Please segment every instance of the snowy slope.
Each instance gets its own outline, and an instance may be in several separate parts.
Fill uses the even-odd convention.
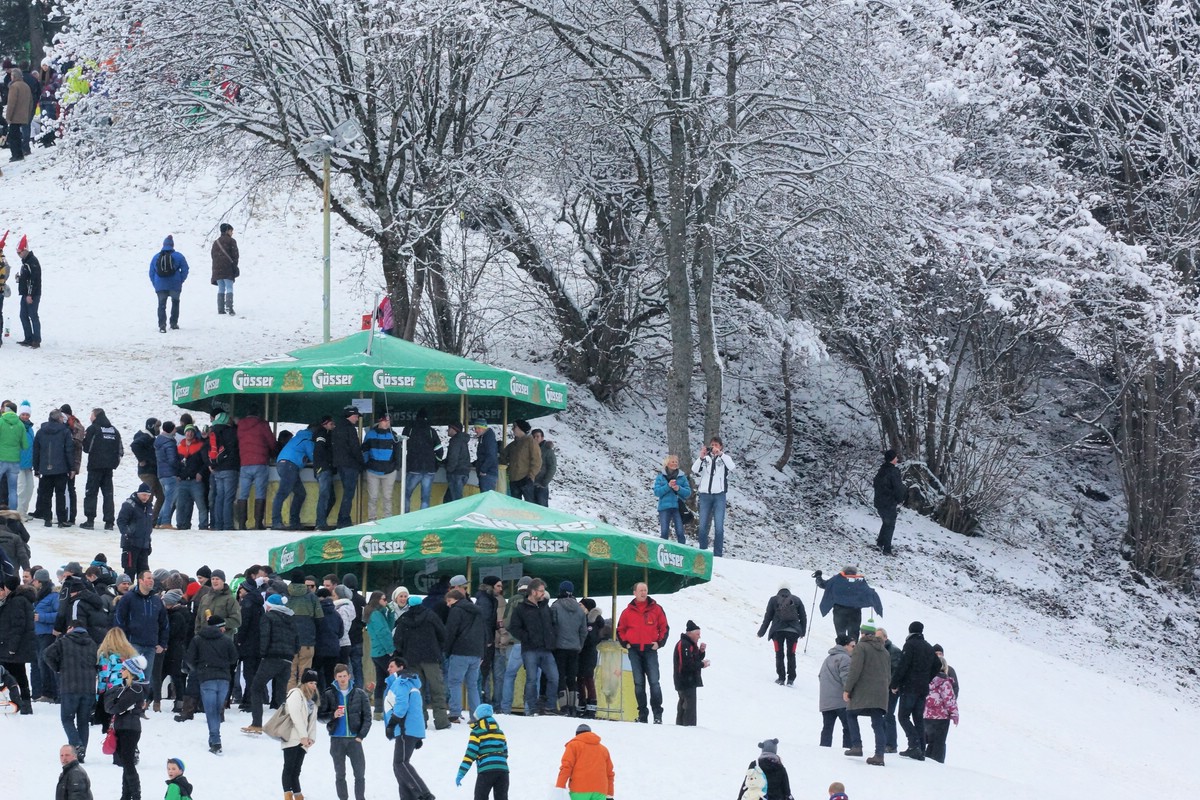
[[[907,511],[896,534],[903,556],[883,562],[866,550],[878,522],[844,475],[870,469],[872,432],[850,377],[831,364],[808,369],[802,381],[800,454],[810,470],[774,472],[780,439],[759,413],[770,406],[771,380],[748,365],[731,367],[731,402],[725,437],[744,472],[731,494],[728,552],[710,585],[665,598],[675,636],[689,617],[702,624],[713,662],[701,698],[699,730],[597,724],[618,763],[618,797],[661,795],[655,779],[672,781],[697,797],[731,797],[758,740],[777,735],[799,797],[821,797],[830,779],[843,779],[854,797],[908,798],[935,793],[979,798],[1031,796],[1049,780],[1062,797],[1112,797],[1137,793],[1150,773],[1164,797],[1190,796],[1183,774],[1145,768],[1181,762],[1200,731],[1200,699],[1187,671],[1195,662],[1195,602],[1134,582],[1112,561],[1091,562],[1088,543],[1114,533],[1116,513],[1085,508],[1078,517],[1046,488],[1046,472],[1022,497],[1030,523],[974,540],[952,534]],[[14,334],[0,351],[0,396],[30,400],[39,424],[51,407],[69,401],[80,416],[99,404],[129,440],[147,417],[176,418],[168,392],[171,377],[320,341],[320,196],[306,186],[242,203],[246,187],[201,175],[189,188],[162,188],[149,167],[73,163],[41,151],[31,160],[5,167],[4,181],[22,201],[11,204],[4,226],[12,229],[7,255],[15,263],[14,242],[25,232],[44,267],[43,349],[16,348],[20,332],[15,300],[5,302],[5,324]],[[819,728],[815,675],[832,633],[823,620],[791,691],[774,686],[768,645],[753,636],[766,599],[785,578],[810,605],[812,568],[832,569],[858,562],[880,589],[895,638],[917,617],[946,649],[963,682],[963,726],[951,732],[948,766],[891,760],[883,771],[814,746]],[[647,483],[665,451],[660,402],[608,409],[576,390],[569,413],[538,421],[560,448],[560,471],[551,503],[645,532],[655,527]],[[163,716],[150,721],[144,749],[144,775],[156,777],[167,755],[182,755],[202,797],[229,784],[220,771],[264,772],[263,788],[272,792],[279,755],[270,744],[227,733],[227,756],[216,767],[204,749],[203,725],[175,725]],[[263,533],[157,536],[152,563],[192,571],[203,562],[235,571],[263,558],[279,537]],[[505,718],[513,742],[514,796],[544,796],[572,722]],[[368,251],[335,221],[333,335],[351,332],[383,282]],[[150,260],[169,232],[195,270],[184,291],[181,331],[158,334],[147,272]],[[0,732],[32,736],[34,768],[17,780],[38,792],[50,791],[61,734],[55,713],[40,705],[33,719],[0,718]],[[217,316],[206,251],[222,220],[234,224],[243,259],[235,319]],[[512,318],[490,333],[486,358],[538,374],[549,370],[545,337]],[[53,566],[103,550],[115,559],[115,536],[35,529],[34,560]],[[436,735],[417,761],[439,797],[449,794],[464,734]],[[371,797],[393,797],[384,739],[372,735]],[[332,795],[323,741],[305,771],[315,797]],[[99,798],[115,792],[119,775],[96,759],[91,770]],[[1062,467],[1072,480],[1103,481],[1103,470],[1094,464]],[[513,274],[498,270],[495,293],[520,293]],[[133,469],[118,471],[118,496],[135,488]],[[735,559],[798,565],[794,571]],[[666,690],[669,719],[675,699],[667,679]],[[0,776],[11,775],[15,762],[5,760]]]

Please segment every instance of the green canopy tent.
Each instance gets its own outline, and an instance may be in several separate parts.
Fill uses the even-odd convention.
[[[438,575],[464,574],[473,581],[490,573],[509,580],[524,574],[543,578],[552,589],[563,579],[575,582],[577,596],[627,594],[638,580],[647,582],[652,593],[669,593],[712,578],[712,553],[656,538],[636,534],[591,519],[521,501],[496,492],[486,492],[427,509],[339,530],[335,534],[310,536],[269,551],[270,566],[283,575],[298,567],[319,574],[357,565],[365,588],[402,583],[421,591]]]
[[[336,341],[298,349],[287,354],[220,368],[172,381],[172,398],[175,406],[208,413],[217,400],[237,414],[248,407],[271,421],[307,424],[361,399],[371,398],[373,413],[391,412],[398,421],[411,420],[419,407],[427,409],[430,423],[437,425],[481,416],[490,423],[503,424],[515,419],[533,419],[566,409],[567,386],[433,350],[399,338],[362,331]]]

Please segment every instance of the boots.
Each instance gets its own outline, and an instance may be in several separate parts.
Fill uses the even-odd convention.
[[[257,530],[264,530],[264,519],[266,503],[266,499],[256,499],[254,502],[255,528]]]
[[[884,757],[882,754],[879,754],[867,758],[866,763],[870,765],[885,766]]]
[[[293,792],[289,791],[284,791],[284,800],[294,800]]]
[[[233,300],[234,296],[232,292],[230,292],[225,295],[226,301],[226,313],[231,316],[234,316],[235,312],[234,313]]]
[[[234,511],[233,526],[234,530],[244,530],[248,529],[247,520],[247,500],[235,500],[234,505]]]
[[[161,712],[161,701],[155,700],[152,705],[152,710],[156,713]]]
[[[861,746],[857,747],[852,747],[844,751],[844,755],[854,757],[863,757],[863,750]]]
[[[218,310],[218,314],[225,314],[226,297],[226,293],[217,293]]]
[[[304,800],[304,797],[302,793],[295,793],[293,796],[293,800]]]
[[[189,721],[193,719],[196,709],[196,698],[186,695],[183,699],[182,711],[174,717],[175,722]]]

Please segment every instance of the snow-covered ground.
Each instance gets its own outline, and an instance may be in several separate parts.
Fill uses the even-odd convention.
[[[1112,552],[1121,517],[1114,506],[1067,499],[1075,482],[1116,491],[1101,461],[1048,461],[1020,492],[1012,525],[968,540],[905,511],[898,529],[899,558],[880,561],[865,548],[878,524],[852,479],[873,469],[873,432],[850,376],[833,363],[811,367],[803,376],[798,405],[800,469],[773,470],[782,443],[763,411],[771,409],[769,377],[748,364],[732,365],[725,439],[743,471],[731,494],[727,559],[718,561],[712,584],[663,598],[676,638],[689,617],[702,625],[713,663],[700,694],[699,729],[596,723],[617,764],[617,797],[732,797],[760,739],[779,736],[796,797],[821,797],[831,779],[844,780],[853,798],[977,797],[1135,797],[1150,786],[1163,798],[1194,795],[1184,765],[1200,730],[1200,695],[1188,672],[1197,659],[1195,603],[1160,586],[1140,584]],[[56,154],[41,152],[21,164],[6,166],[4,180],[16,197],[2,226],[12,229],[6,254],[16,270],[15,241],[26,233],[44,269],[43,346],[38,352],[14,346],[21,333],[15,298],[5,302],[6,346],[0,349],[0,396],[32,402],[36,423],[65,401],[82,417],[101,405],[128,441],[148,416],[177,418],[169,397],[170,378],[319,341],[321,326],[320,197],[306,186],[241,203],[245,188],[202,175],[189,187],[164,188],[146,165],[72,165]],[[890,759],[882,771],[817,746],[816,672],[833,635],[828,619],[819,621],[794,689],[775,687],[769,646],[754,636],[766,599],[785,580],[809,606],[812,569],[834,570],[858,562],[884,597],[886,623],[898,640],[913,618],[925,622],[929,638],[943,644],[963,683],[963,724],[950,732],[948,765]],[[646,532],[655,527],[648,483],[665,451],[660,401],[613,410],[575,390],[568,413],[538,421],[561,452],[551,504]],[[226,726],[226,756],[207,755],[202,723],[176,724],[163,713],[149,721],[142,745],[145,797],[155,797],[165,757],[182,756],[200,797],[254,787],[273,793],[280,760],[277,745],[235,733],[245,719],[235,712]],[[52,791],[62,733],[53,709],[39,704],[33,718],[0,717],[3,742],[21,736],[20,757],[0,760],[0,780],[36,794]],[[513,797],[546,796],[573,720],[503,718],[512,747]],[[202,563],[232,571],[265,559],[278,534],[157,534],[152,564],[192,571]],[[354,331],[383,281],[357,237],[335,224],[333,335]],[[158,334],[147,267],[168,233],[195,270],[183,293],[181,331]],[[234,224],[243,259],[234,319],[216,315],[206,252],[221,220]],[[514,317],[489,335],[487,359],[538,374],[550,369],[544,332]],[[51,566],[118,550],[115,535],[33,528],[34,560]],[[434,733],[416,761],[437,796],[450,796],[466,732]],[[371,734],[368,796],[394,797],[386,740]],[[312,798],[333,796],[326,744],[320,740],[305,769],[305,783]],[[115,797],[120,773],[95,754],[88,765],[99,797]],[[512,272],[496,270],[497,293],[517,294]],[[121,498],[137,484],[132,469],[120,469],[116,486]],[[668,676],[664,683],[669,720],[675,703]]]

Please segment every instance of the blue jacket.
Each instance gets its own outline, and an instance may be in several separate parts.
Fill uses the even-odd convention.
[[[36,635],[52,635],[57,615],[60,598],[58,591],[51,591],[35,604],[34,611],[37,616],[34,627]]]
[[[398,439],[394,432],[373,426],[364,435],[362,443],[362,449],[367,462],[366,469],[374,474],[384,475],[397,471],[400,464],[400,448]]]
[[[34,435],[32,422],[25,422],[28,445],[27,449],[21,451],[20,458],[20,469],[25,470],[33,468],[33,445]]]
[[[477,448],[477,456],[475,465],[477,474],[498,475],[499,455],[497,439],[494,431],[489,427],[483,435],[479,437]]]
[[[295,434],[278,455],[280,461],[286,460],[300,467],[312,463],[313,451],[313,434],[311,430],[305,429]]]
[[[680,503],[691,495],[692,491],[685,474],[680,471],[675,476],[678,487],[678,492],[671,489],[666,474],[661,471],[656,477],[653,490],[658,499],[658,511],[677,509]]]
[[[131,643],[142,648],[161,646],[166,648],[168,644],[168,616],[164,605],[157,591],[152,590],[149,596],[141,595],[139,588],[131,589],[117,602],[114,617],[114,625],[122,629]]]
[[[384,714],[383,721],[390,740],[396,733],[423,740],[426,732],[422,701],[421,682],[417,675],[404,673],[387,677],[386,683],[387,689],[384,700]]]
[[[314,657],[336,657],[340,650],[340,639],[343,633],[343,618],[337,613],[332,598],[323,598],[319,601],[324,617],[316,621],[316,636],[314,648]]]
[[[184,282],[187,278],[189,269],[186,259],[183,255],[174,250],[173,238],[169,236],[164,241],[162,250],[151,259],[149,270],[149,277],[155,291],[176,291],[181,289]],[[171,252],[176,271],[172,277],[162,277],[157,274],[156,266],[160,252]]]
[[[154,448],[156,456],[156,465],[158,478],[179,476],[181,461],[178,451],[176,441],[173,436],[161,432],[154,440]]]
[[[882,603],[876,591],[868,585],[864,575],[840,573],[838,575],[827,580],[818,579],[818,586],[825,589],[819,606],[822,616],[826,616],[835,605],[858,609],[870,607],[879,615],[883,615]]]

